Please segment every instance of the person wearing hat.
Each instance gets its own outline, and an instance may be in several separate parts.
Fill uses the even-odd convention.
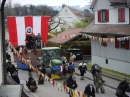
[[[80,72],[81,78],[79,79],[84,80],[84,73],[86,73],[87,67],[85,62],[83,60],[79,65],[78,70],[79,68]]]

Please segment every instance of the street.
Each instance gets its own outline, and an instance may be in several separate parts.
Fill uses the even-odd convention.
[[[38,87],[37,91],[33,93],[28,90],[28,88],[26,86],[26,81],[28,81],[28,72],[27,70],[23,70],[19,69],[19,76],[21,84],[25,85],[24,86],[25,91],[28,93],[29,97],[43,97],[44,94],[44,97],[68,97],[70,96],[66,93],[65,93],[63,88],[62,87],[62,92],[58,91],[58,86],[54,85],[56,86],[52,86],[52,84],[51,84],[47,81],[46,80],[44,85],[38,85]],[[76,79],[78,86],[78,88],[76,90],[80,92],[84,92],[85,86],[88,84],[93,84],[93,81],[88,79],[82,80],[80,80],[80,76],[76,75]],[[115,94],[116,91],[114,89],[104,86],[105,90],[105,93],[103,94],[99,92],[100,93],[96,93],[96,97],[116,97]],[[33,76],[36,81],[38,80],[38,75],[34,72],[32,72]],[[89,63],[91,62],[90,58],[91,60],[90,55],[89,57],[85,57],[84,60],[85,61],[89,62]],[[9,49],[8,49],[10,56],[11,54],[11,58],[12,62],[14,60],[13,57],[13,53],[9,51],[11,50]],[[63,81],[62,79],[58,79],[60,80],[56,80],[56,81],[61,83],[62,85]],[[77,64],[81,62],[83,60],[77,60],[75,64]],[[79,72],[77,68],[75,69],[77,74],[78,71]],[[91,72],[86,72],[89,73]],[[90,74],[89,75],[90,77]]]
[[[21,83],[22,84],[23,84],[26,91],[29,95],[31,97],[69,97],[69,95],[65,93],[63,88],[62,87],[62,92],[58,91],[58,86],[54,85],[56,86],[52,86],[52,84],[51,84],[47,81],[46,80],[44,85],[38,85],[38,87],[37,91],[33,93],[28,90],[26,86],[26,82],[28,79],[28,71],[26,70],[19,70],[19,75]],[[83,80],[80,80],[80,76],[77,76],[76,74],[76,80],[78,84],[78,88],[76,90],[80,92],[83,92],[85,88],[86,85],[89,84],[93,84],[93,81],[87,79]],[[116,97],[115,94],[115,90],[108,87],[104,86],[105,90],[105,93],[103,94],[99,92],[98,95],[96,92],[96,97]],[[37,82],[38,79],[38,75],[37,74],[33,72],[33,74],[32,72],[34,78]],[[61,83],[62,85],[63,81],[64,80],[58,79],[60,80],[56,80],[56,81]]]

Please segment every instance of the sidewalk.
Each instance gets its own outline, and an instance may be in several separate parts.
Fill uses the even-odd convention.
[[[102,76],[103,80],[105,81],[104,86],[111,87],[109,88],[116,89],[120,82],[120,81],[115,80],[108,77]],[[93,77],[91,73],[89,73],[91,72],[87,70],[84,76],[86,78],[90,80],[93,80]],[[77,75],[80,75],[80,70],[79,72],[78,68],[75,68],[75,71]]]

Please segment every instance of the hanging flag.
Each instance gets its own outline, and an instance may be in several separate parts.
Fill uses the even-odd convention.
[[[26,44],[25,40],[27,35],[34,35],[32,34],[38,35],[38,33],[40,33],[42,37],[42,41],[45,43],[47,42],[48,30],[48,23],[49,17],[47,16],[10,16],[8,17],[7,18],[8,27],[9,35],[9,39],[13,46],[25,45]]]

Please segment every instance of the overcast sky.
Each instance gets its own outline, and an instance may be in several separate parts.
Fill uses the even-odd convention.
[[[20,3],[21,5],[28,4],[38,5],[41,4],[45,4],[49,6],[56,6],[64,4],[71,6],[76,5],[80,5],[82,7],[86,5],[88,5],[88,4],[87,0],[12,0],[13,5],[15,3]],[[7,0],[7,1],[8,1],[9,0]]]

